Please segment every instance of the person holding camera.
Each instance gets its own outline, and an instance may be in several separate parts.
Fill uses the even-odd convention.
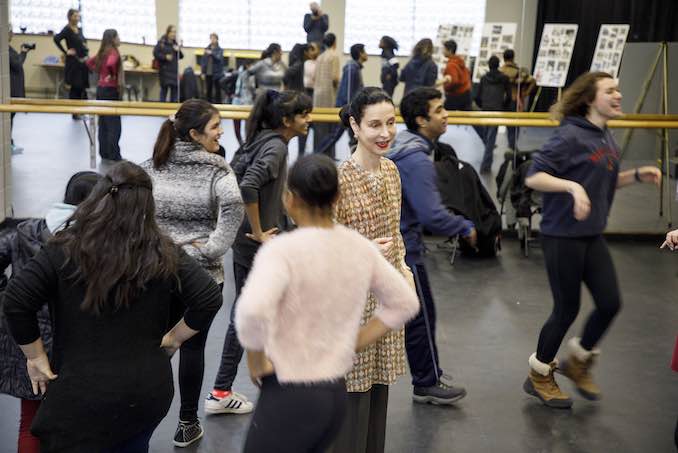
[[[34,43],[30,44],[23,43],[20,48],[20,52],[17,52],[10,44],[9,49],[10,75],[10,97],[25,97],[25,79],[23,65],[25,61],[28,51],[32,50],[36,47]],[[11,145],[12,153],[22,152],[23,148],[15,146],[12,139]],[[10,136],[13,123],[13,119],[16,113],[17,112],[12,112],[10,116]],[[11,42],[13,36],[12,25],[9,23],[9,41]]]
[[[311,13],[306,13],[304,17],[304,24],[303,22],[304,29],[307,33],[307,43],[315,42],[320,44],[323,42],[325,35],[329,28],[329,18],[327,14],[323,14],[318,3],[314,1],[310,3],[310,7]]]
[[[80,21],[80,12],[75,9],[69,9],[67,14],[68,24],[57,34],[53,38],[56,46],[62,51],[65,56],[64,77],[64,83],[69,87],[69,99],[87,99],[86,90],[89,86],[89,71],[85,63],[88,57],[89,51],[86,40],[81,29],[78,25]],[[62,40],[66,40],[66,49],[62,44]],[[79,119],[79,115],[73,115],[73,119]]]

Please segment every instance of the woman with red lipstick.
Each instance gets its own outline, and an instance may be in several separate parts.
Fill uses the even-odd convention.
[[[616,80],[604,72],[583,73],[565,92],[562,100],[553,110],[563,120],[535,158],[526,180],[526,186],[544,193],[541,232],[545,263],[554,300],[553,311],[541,330],[536,352],[529,359],[530,371],[523,387],[526,392],[536,397],[549,407],[568,408],[572,406],[571,398],[559,389],[553,374],[556,369],[573,381],[579,393],[588,400],[600,399],[600,391],[589,372],[598,353],[596,347],[620,309],[621,300],[615,269],[603,235],[615,191],[635,182],[659,183],[662,175],[657,168],[648,166],[619,172],[620,156],[618,147],[607,127],[607,122],[622,115],[621,106],[622,97]],[[580,338],[574,337],[568,341],[569,357],[558,365],[554,359],[563,339],[579,313],[581,283],[585,283],[593,297],[595,308],[588,318]]]
[[[385,157],[396,134],[395,109],[391,99],[381,88],[367,87],[358,92],[342,116],[343,125],[352,130],[357,140],[357,146],[352,156],[339,167],[340,194],[335,207],[335,218],[337,222],[356,230],[379,245],[382,253],[391,264],[411,281],[411,274],[404,261],[405,250],[399,227],[401,203],[400,175],[394,163]],[[333,452],[384,452],[386,418],[389,386],[405,373],[406,365],[403,328],[391,332],[356,355],[353,368],[346,377],[346,387],[349,394],[345,422],[333,448]],[[370,295],[362,317],[363,324],[372,318],[378,303],[374,296]]]

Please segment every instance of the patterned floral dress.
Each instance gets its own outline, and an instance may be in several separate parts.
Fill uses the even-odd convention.
[[[379,173],[372,173],[364,169],[352,158],[345,162],[339,167],[340,196],[335,208],[335,221],[359,232],[370,240],[382,237],[393,237],[394,243],[385,258],[410,280],[411,274],[404,262],[405,248],[400,231],[401,187],[400,175],[394,163],[382,157]],[[375,384],[392,385],[405,371],[406,359],[405,355],[404,330],[390,332],[355,356],[353,369],[346,375],[346,385],[348,392],[366,392]],[[360,324],[365,324],[372,316],[378,304],[374,296],[370,294]]]

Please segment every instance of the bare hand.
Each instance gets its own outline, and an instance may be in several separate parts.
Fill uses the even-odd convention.
[[[57,378],[58,376],[53,373],[51,369],[47,355],[43,353],[36,358],[27,360],[27,370],[31,382],[33,393],[36,395],[44,395],[47,389],[48,382]]]
[[[660,170],[658,168],[651,166],[644,166],[638,168],[639,176],[642,182],[647,183],[653,183],[659,187],[661,184],[662,175]]]
[[[581,221],[587,219],[590,213],[591,209],[591,203],[589,198],[585,190],[581,185],[574,182],[569,193],[573,196],[574,204],[574,216],[576,220]]]
[[[672,251],[676,250],[677,247],[678,249],[678,230],[674,230],[667,233],[666,238],[662,245],[661,244],[660,249],[667,248]]]
[[[393,245],[393,238],[391,237],[380,237],[382,238],[377,238],[372,241],[379,247],[381,254],[385,256],[391,249]]]
[[[474,227],[468,236],[465,236],[464,239],[472,248],[475,248],[477,244],[477,231]]]
[[[271,361],[266,357],[265,357],[254,366],[254,364],[250,362],[248,365],[250,374],[250,379],[254,385],[260,388],[261,386],[261,378],[272,374],[275,372],[274,367]]]
[[[69,48],[66,53],[69,56],[73,56],[77,55],[77,51],[73,48]]]
[[[172,357],[181,346],[169,332],[163,336],[160,347],[164,350],[168,357]]]
[[[173,59],[173,55],[171,54],[167,54],[166,57],[167,61],[172,61]]]
[[[277,235],[278,231],[279,231],[278,228],[273,228],[269,230],[261,233],[260,235],[256,235],[251,233],[247,233],[246,236],[251,239],[257,242],[264,243],[273,238]]]
[[[204,54],[207,55],[211,55],[212,53],[213,52],[209,49],[205,49]],[[176,48],[175,50],[177,50]]]

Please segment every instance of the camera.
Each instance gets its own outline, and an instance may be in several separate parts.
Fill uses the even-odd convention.
[[[29,50],[35,50],[36,48],[36,43],[23,43],[22,46],[24,49]]]

